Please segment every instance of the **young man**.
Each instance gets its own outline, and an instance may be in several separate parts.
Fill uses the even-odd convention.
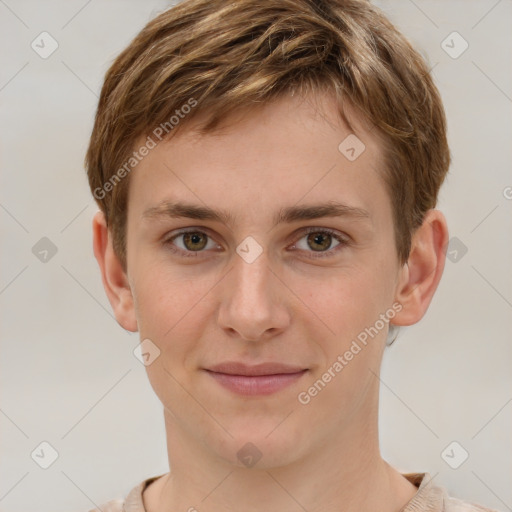
[[[101,269],[104,286],[120,326],[140,333],[141,351],[152,387],[163,404],[170,473],[146,479],[125,498],[102,506],[103,511],[149,512],[188,511],[300,511],[466,511],[489,510],[448,496],[426,473],[401,474],[381,458],[378,437],[379,372],[384,347],[395,326],[416,324],[426,312],[443,272],[448,234],[444,217],[434,206],[450,161],[442,103],[423,60],[377,9],[363,0],[186,0],[151,21],[114,63],[106,75],[86,161],[91,189],[101,209],[94,219],[94,251]]]

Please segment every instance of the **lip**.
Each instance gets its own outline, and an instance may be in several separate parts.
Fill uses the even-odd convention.
[[[204,370],[222,386],[235,393],[246,396],[263,395],[268,395],[283,389],[292,384],[302,377],[308,370],[301,367],[278,363],[263,363],[252,366],[237,362],[225,362]]]
[[[290,374],[300,372],[306,369],[302,367],[280,363],[267,362],[254,365],[247,365],[243,363],[233,361],[229,361],[207,368],[207,370],[230,375],[253,376],[264,376],[280,374]]]

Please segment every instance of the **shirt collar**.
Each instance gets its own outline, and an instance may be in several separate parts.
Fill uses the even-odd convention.
[[[400,512],[440,512],[444,511],[444,490],[432,484],[432,479],[429,473],[403,473],[402,475],[414,485],[418,487],[418,491]],[[144,491],[148,485],[165,474],[149,478],[143,481],[131,490],[127,496],[123,505],[123,512],[146,512],[144,505],[142,496]]]

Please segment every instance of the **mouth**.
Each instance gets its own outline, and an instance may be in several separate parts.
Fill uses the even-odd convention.
[[[309,369],[277,363],[264,363],[253,366],[249,366],[241,363],[233,362],[226,362],[212,367],[205,370],[215,381],[225,388],[237,394],[246,396],[269,395],[279,391],[287,387],[297,381],[308,372]]]

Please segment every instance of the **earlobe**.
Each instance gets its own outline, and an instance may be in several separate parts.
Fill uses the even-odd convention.
[[[425,315],[440,281],[444,268],[446,256],[446,247],[448,243],[448,228],[443,214],[437,210],[429,210],[425,216],[423,223],[414,233],[412,241],[410,254],[407,263],[401,268],[395,298],[402,306],[401,311],[393,318],[392,325],[411,325],[419,321]]]
[[[111,233],[107,226],[104,214],[98,210],[93,219],[93,244],[94,254],[99,265],[104,288],[118,323],[125,329],[135,333],[138,329],[136,318],[132,291],[129,282],[128,277],[118,257],[113,250],[112,239]]]

